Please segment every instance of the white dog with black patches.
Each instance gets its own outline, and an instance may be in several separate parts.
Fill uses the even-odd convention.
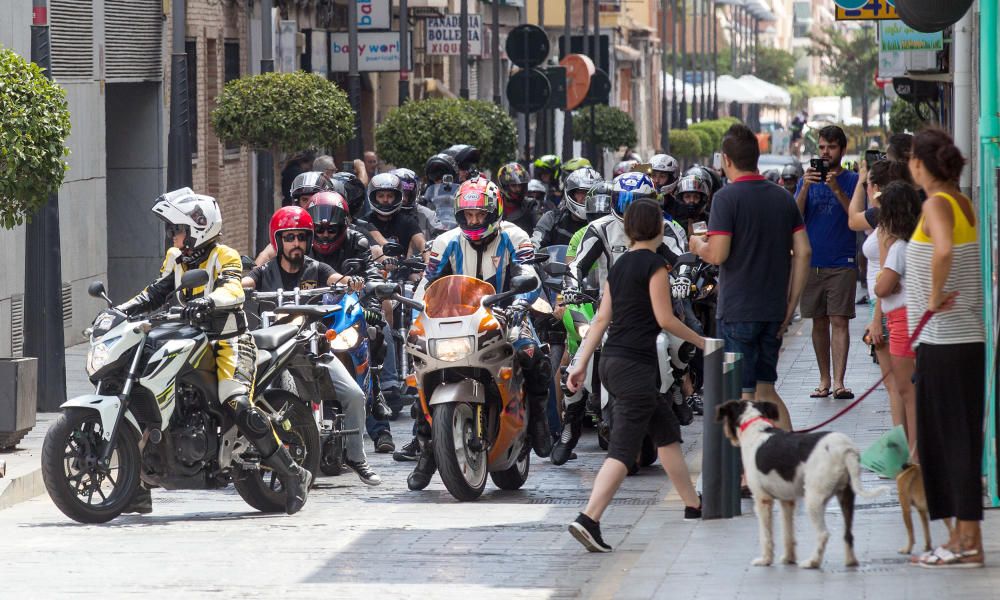
[[[825,521],[825,506],[834,495],[838,498],[845,519],[846,566],[855,566],[859,563],[854,553],[852,529],[855,495],[870,498],[887,491],[886,486],[864,491],[860,478],[859,452],[849,437],[838,432],[789,433],[776,428],[771,421],[778,418],[777,408],[772,403],[741,400],[728,402],[717,408],[717,420],[723,423],[724,434],[740,449],[748,486],[752,492],[759,524],[761,555],[751,563],[757,566],[770,566],[773,561],[772,505],[776,499],[780,502],[783,516],[784,554],[779,562],[794,565],[796,559],[793,522],[796,500],[803,496],[807,512],[817,532],[817,545],[812,557],[797,564],[803,568],[816,568],[820,566],[829,536]]]

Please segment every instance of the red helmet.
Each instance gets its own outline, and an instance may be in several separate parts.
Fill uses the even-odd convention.
[[[269,228],[271,243],[278,255],[282,256],[282,243],[279,234],[285,231],[296,230],[304,230],[308,233],[307,248],[311,245],[313,234],[313,220],[307,211],[297,206],[285,206],[275,212],[271,219]]]
[[[318,254],[327,255],[340,248],[346,236],[350,211],[347,200],[340,194],[336,192],[320,192],[312,196],[308,210],[314,224],[314,230],[317,234],[313,240],[313,248]]]

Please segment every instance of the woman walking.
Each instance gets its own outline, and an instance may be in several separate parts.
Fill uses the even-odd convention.
[[[613,549],[602,539],[599,522],[604,511],[627,474],[629,465],[635,460],[647,432],[655,444],[660,461],[686,506],[685,519],[701,518],[700,499],[693,487],[680,445],[680,426],[669,402],[662,402],[658,395],[656,338],[662,329],[704,350],[704,339],[679,321],[672,311],[667,261],[656,252],[662,241],[664,222],[658,204],[650,199],[634,200],[624,213],[624,228],[632,248],[615,263],[609,273],[598,312],[568,378],[568,388],[575,392],[584,380],[589,361],[607,331],[599,366],[601,380],[612,397],[612,426],[607,457],[597,475],[587,507],[569,527],[569,532],[591,552],[609,552]]]
[[[918,315],[925,309],[935,312],[916,342],[916,383],[917,439],[930,519],[957,518],[948,543],[920,556],[915,563],[924,568],[982,567],[984,561],[980,522],[983,518],[981,467],[983,448],[985,333],[982,318],[983,298],[977,225],[972,201],[961,193],[957,182],[966,162],[948,134],[938,129],[926,129],[915,135],[909,166],[914,179],[927,194],[921,218],[906,249],[906,303],[912,315],[907,321],[911,336],[919,320]]]

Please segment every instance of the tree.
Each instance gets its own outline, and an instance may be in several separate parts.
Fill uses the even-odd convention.
[[[917,107],[901,98],[897,98],[893,103],[890,110],[889,121],[889,128],[894,133],[911,132],[915,132],[919,129],[927,122],[922,116]]]
[[[670,154],[676,158],[687,159],[696,159],[704,155],[701,145],[701,138],[696,132],[688,130],[675,130],[669,130],[670,150]]]
[[[465,110],[470,110],[476,118],[484,124],[491,140],[485,147],[481,147],[481,162],[480,167],[496,170],[501,166],[514,160],[517,155],[517,128],[513,119],[500,107],[490,102],[482,100],[462,101]]]
[[[865,101],[874,99],[881,92],[875,84],[874,77],[878,64],[878,45],[873,27],[863,26],[852,34],[846,33],[835,27],[829,26],[823,28],[819,34],[810,34],[811,45],[808,49],[809,55],[820,57],[824,74],[857,104],[862,105],[862,120],[866,127],[869,121],[868,116],[869,107]]]
[[[598,104],[593,107],[593,114],[589,107],[574,112],[572,121],[573,129],[573,139],[582,141],[601,148],[617,149],[621,147],[630,147],[636,145],[637,137],[635,125],[631,117],[623,111],[614,107]],[[594,125],[591,129],[591,113],[594,117]]]
[[[291,73],[266,73],[241,77],[226,84],[211,115],[211,124],[218,137],[225,142],[236,143],[252,148],[268,149],[277,157],[279,153],[291,153],[307,148],[336,147],[346,142],[354,133],[354,112],[344,91],[337,85],[316,74],[299,71]],[[280,182],[278,171],[281,161],[275,160],[275,181]]]
[[[46,78],[44,72],[36,64],[26,60],[10,50],[0,49],[0,226],[9,229],[25,223],[37,209],[44,205],[51,193],[56,192],[63,182],[68,166],[64,158],[69,154],[64,142],[70,133],[70,117],[65,91],[60,87]]]
[[[493,147],[494,138],[507,135],[516,146],[516,134],[511,134],[506,124],[497,125],[500,121],[495,113],[490,111],[487,120],[482,117],[488,112],[483,102],[451,98],[438,98],[406,102],[403,106],[391,109],[385,119],[375,129],[376,148],[384,160],[398,167],[405,167],[422,174],[427,158],[454,144],[466,144],[479,148],[485,166],[496,166],[485,161],[502,160],[507,157],[504,150],[498,150]],[[500,147],[511,140],[496,140]],[[497,127],[507,132],[493,131],[490,127]]]
[[[761,46],[758,50],[757,59],[756,76],[766,81],[782,87],[788,87],[795,83],[794,70],[796,59],[793,54],[782,49],[773,47]]]

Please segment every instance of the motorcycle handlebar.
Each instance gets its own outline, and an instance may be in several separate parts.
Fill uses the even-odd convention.
[[[328,293],[342,293],[348,289],[347,284],[336,284],[332,286],[319,288],[292,290],[282,290],[271,292],[258,291],[253,288],[244,288],[244,292],[251,300],[275,300],[279,298],[294,298],[297,293],[300,298],[310,298],[322,295]]]

